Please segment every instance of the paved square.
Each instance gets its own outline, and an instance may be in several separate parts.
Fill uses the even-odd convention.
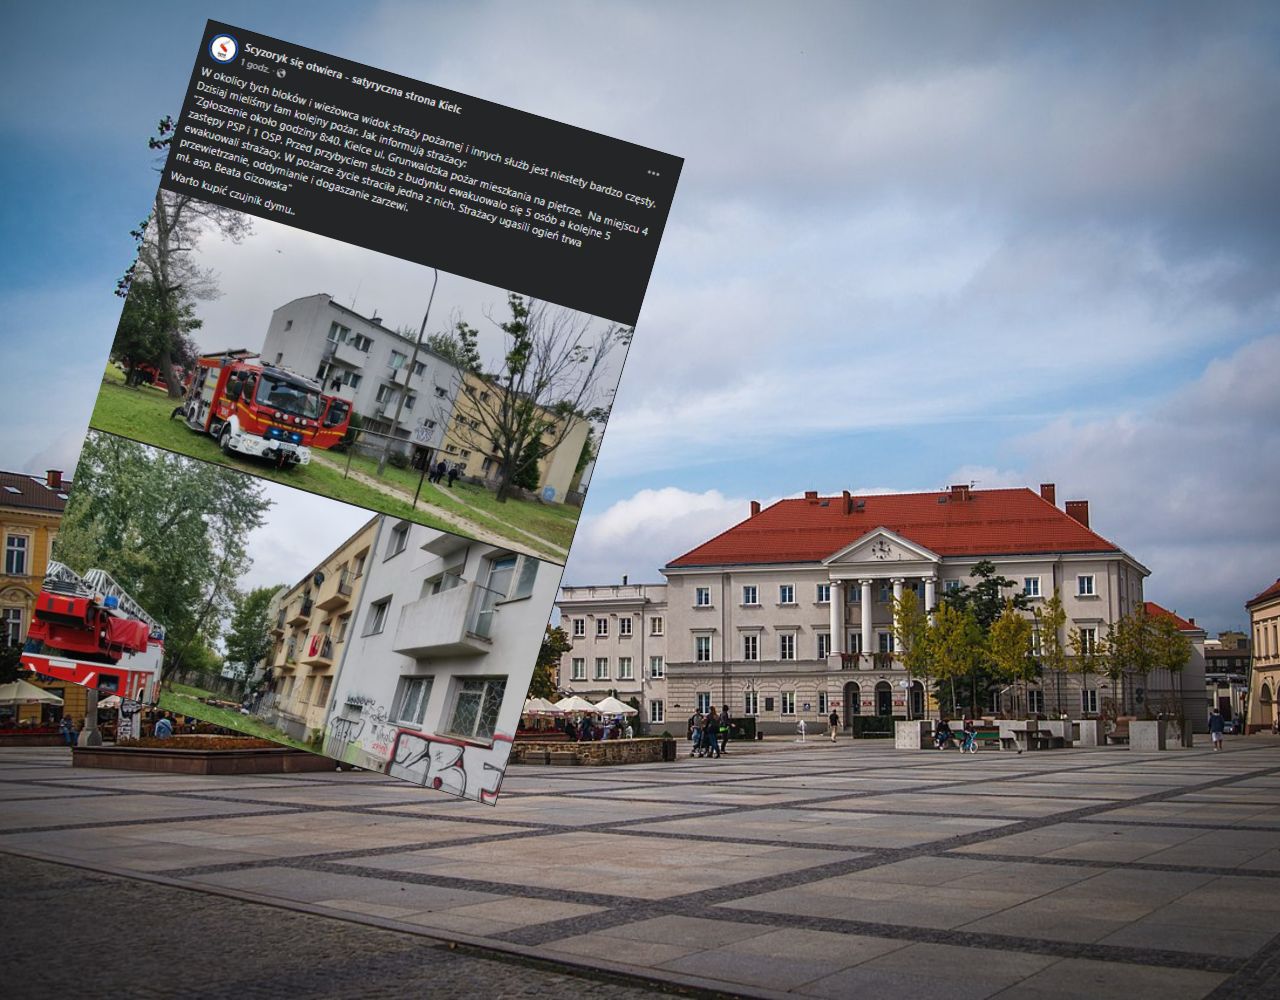
[[[66,750],[0,750],[0,849],[127,875],[155,873],[176,884],[376,926],[562,962],[594,974],[632,975],[660,987],[700,987],[734,995],[840,997],[866,993],[984,998],[1280,996],[1280,739],[1254,736],[1229,740],[1226,754],[1197,749],[1146,755],[1115,747],[1014,755],[897,751],[882,742],[743,745],[723,760],[613,768],[512,767],[496,808],[444,797],[369,773],[194,777],[70,769]]]

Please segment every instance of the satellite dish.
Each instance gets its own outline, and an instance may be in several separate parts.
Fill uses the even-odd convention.
[[[313,577],[314,584],[318,587],[324,584],[325,574],[322,572],[317,572]]]

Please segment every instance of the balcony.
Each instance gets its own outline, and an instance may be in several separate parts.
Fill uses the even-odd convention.
[[[326,345],[325,352],[326,360],[339,363],[355,369],[361,369],[368,364],[369,358],[368,354],[357,349],[352,344],[346,343],[338,344],[330,340]]]
[[[309,620],[314,608],[313,601],[309,598],[304,598],[293,611],[288,620],[288,624],[296,626],[306,624]]]
[[[286,612],[282,609],[278,614],[272,626],[271,630],[276,636],[283,635],[285,628],[285,624]]]
[[[352,578],[348,571],[340,574],[333,574],[321,588],[317,596],[316,607],[321,610],[330,611],[344,607],[348,604],[353,591]]]
[[[384,381],[400,386],[408,386],[410,368],[406,365],[399,368],[394,368],[388,367],[383,376]]]
[[[482,655],[490,652],[494,618],[498,611],[497,602],[505,596],[472,582],[424,597],[402,608],[392,648],[397,652],[415,658],[440,655]]]
[[[328,635],[317,634],[309,637],[302,649],[301,662],[307,665],[325,667],[332,665],[334,650],[334,644]]]

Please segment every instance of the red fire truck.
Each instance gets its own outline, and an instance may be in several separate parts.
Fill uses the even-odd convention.
[[[50,561],[49,569],[35,603],[33,617],[21,657],[23,667],[39,674],[97,689],[100,693],[154,704],[164,655],[164,630],[104,570],[90,570],[83,578],[61,563]]]
[[[185,400],[171,415],[182,416],[189,427],[217,438],[224,452],[236,452],[271,459],[281,466],[310,463],[312,448],[329,449],[340,441],[350,425],[351,407],[348,401],[322,393],[319,383],[284,368],[265,363],[258,355],[241,349],[200,356],[187,388]]]

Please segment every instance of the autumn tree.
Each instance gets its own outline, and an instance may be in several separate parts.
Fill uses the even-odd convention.
[[[951,691],[951,704],[953,709],[959,705],[955,683],[968,679],[970,686],[970,713],[976,712],[977,698],[977,675],[984,658],[984,634],[971,609],[960,609],[944,601],[935,612],[929,645],[933,655],[933,667],[940,682],[949,682]]]
[[[1062,682],[1067,669],[1067,653],[1063,638],[1063,630],[1066,626],[1067,618],[1059,590],[1055,588],[1051,597],[1033,609],[1038,639],[1039,657],[1042,667],[1054,677],[1056,682],[1056,712],[1063,712]]]
[[[543,638],[528,693],[529,698],[540,697],[550,699],[556,695],[555,676],[562,654],[572,648],[572,644],[565,630],[560,627],[547,625]]]
[[[1088,691],[1088,680],[1091,675],[1098,674],[1103,667],[1102,647],[1103,643],[1097,635],[1096,629],[1072,626],[1069,632],[1069,644],[1072,654],[1068,668],[1080,675],[1082,691]],[[1084,703],[1082,698],[1082,712],[1087,718],[1089,713],[1084,710]]]
[[[987,652],[999,678],[1007,681],[1014,686],[1016,695],[1020,685],[1025,705],[1025,694],[1028,683],[1036,677],[1039,669],[1032,652],[1033,622],[1015,609],[1012,599],[1007,599],[1004,610],[991,626],[987,638]]]
[[[507,302],[509,319],[488,318],[502,332],[505,348],[500,365],[483,375],[481,388],[464,379],[460,390],[471,396],[469,411],[474,413],[475,426],[463,425],[455,429],[468,443],[496,459],[500,468],[497,500],[506,501],[521,472],[556,450],[578,421],[596,419],[610,402],[615,380],[609,375],[608,360],[615,350],[629,345],[632,329],[609,323],[600,328],[594,317],[509,292]],[[479,331],[460,320],[453,331],[467,356],[478,353]]]
[[[282,585],[255,588],[249,591],[237,593],[234,598],[234,608],[224,642],[228,662],[243,667],[246,680],[256,664],[266,658],[271,648],[271,622],[269,616],[270,603]]]
[[[213,235],[236,244],[251,232],[252,218],[240,212],[208,203],[186,193],[176,193],[160,187],[157,191],[150,215],[131,233],[137,244],[137,258],[117,284],[117,294],[127,299],[135,298],[135,315],[155,324],[151,332],[157,340],[156,362],[164,375],[170,397],[179,398],[183,388],[173,369],[190,347],[187,337],[194,301],[216,298],[219,292],[213,271],[200,266],[195,255],[202,237]],[[166,150],[173,138],[176,123],[168,116],[159,122],[156,134],[148,140],[151,150]],[[113,345],[113,356],[123,356],[125,345]],[[138,330],[129,330],[130,340],[138,340]]]
[[[898,655],[907,673],[909,683],[916,678],[921,678],[926,695],[931,691],[932,662],[931,645],[931,630],[928,614],[913,590],[904,590],[900,597],[892,598],[893,620],[893,632]],[[910,686],[908,692],[908,711],[910,708]]]

